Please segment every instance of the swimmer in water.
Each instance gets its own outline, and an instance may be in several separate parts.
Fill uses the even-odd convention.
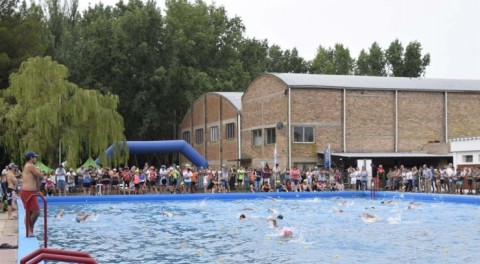
[[[343,213],[344,211],[340,209],[336,208],[332,208],[332,211],[335,213],[340,214],[338,213]]]
[[[360,217],[368,219],[374,219],[378,218],[376,215],[368,213],[363,213]]]
[[[265,197],[274,201],[281,201],[279,199],[271,197],[272,196],[269,196]]]
[[[89,217],[93,215],[94,214],[86,214],[85,212],[81,211],[76,214],[76,222],[78,223],[82,223],[86,222]]]
[[[372,206],[369,207],[365,207],[366,210],[373,210],[376,208]]]
[[[291,229],[285,228],[281,234],[278,236],[281,238],[289,238],[293,237],[293,231]]]
[[[421,204],[416,202],[410,202],[410,203],[407,208],[408,209],[412,209],[420,207]]]
[[[55,215],[55,219],[61,219],[63,217],[64,213],[64,209],[63,208],[60,212]]]
[[[284,219],[283,218],[282,214],[277,216],[271,216],[267,218],[269,219],[267,219],[272,227],[274,228],[278,228],[277,221],[278,220]]]
[[[396,201],[391,200],[386,200],[388,201],[382,201],[381,204],[391,205],[396,203],[394,202]]]
[[[168,217],[173,217],[173,213],[172,213],[168,211],[163,211],[162,214],[163,216]]]
[[[239,220],[246,220],[246,216],[243,214],[242,213],[239,217]]]
[[[268,208],[268,211],[275,214],[278,214],[278,210],[272,208]]]
[[[364,213],[360,215],[360,216],[364,222],[370,224],[376,222],[378,220],[378,216],[373,214],[368,213]]]

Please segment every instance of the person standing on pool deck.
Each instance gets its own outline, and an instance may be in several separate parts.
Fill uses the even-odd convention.
[[[34,226],[37,220],[40,213],[39,204],[35,195],[39,192],[39,182],[43,179],[43,175],[35,166],[37,159],[38,155],[31,151],[27,151],[25,155],[25,159],[26,163],[23,170],[22,175],[23,186],[20,195],[26,211],[25,216],[25,224],[27,228],[27,237],[34,237]]]
[[[290,171],[291,181],[291,188],[293,192],[295,192],[297,191],[297,187],[300,181],[300,174],[301,176],[300,170],[296,167],[298,166],[294,165],[292,170]]]
[[[9,169],[6,174],[7,192],[7,200],[8,220],[13,220],[17,219],[16,217],[12,215],[13,209],[16,202],[16,193],[18,186],[18,182],[14,174],[17,167],[16,163],[12,163],[8,165]]]
[[[62,196],[62,191],[64,196],[66,196],[66,171],[61,163],[59,166],[55,171],[56,180],[57,184],[57,188],[59,193],[59,196]]]

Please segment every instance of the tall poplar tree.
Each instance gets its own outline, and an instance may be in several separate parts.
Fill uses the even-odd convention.
[[[387,64],[389,71],[389,75],[397,77],[419,77],[425,74],[426,68],[430,63],[430,54],[428,53],[422,56],[422,50],[421,45],[418,41],[410,42],[404,50],[402,43],[397,39],[390,44],[389,48],[385,52]]]
[[[350,50],[341,44],[337,43],[334,48],[329,48],[327,49],[321,46],[318,47],[317,53],[312,63],[311,68],[311,72],[317,74],[349,75],[353,73],[355,60],[350,56]]]

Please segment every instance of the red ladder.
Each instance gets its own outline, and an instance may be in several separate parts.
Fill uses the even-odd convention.
[[[60,261],[74,263],[97,264],[97,262],[91,255],[86,252],[71,251],[65,250],[54,249],[44,248],[40,248],[21,259],[20,264],[36,264],[42,261],[47,260]]]
[[[74,263],[97,264],[97,262],[89,253],[85,252],[72,251],[55,249],[51,249],[47,248],[47,202],[44,196],[40,193],[36,193],[31,196],[27,199],[26,204],[30,199],[34,198],[39,197],[43,200],[44,206],[44,248],[40,248],[24,257],[20,261],[21,264],[35,264],[45,260],[61,261],[66,262]],[[29,225],[29,221],[26,221],[26,235],[28,236]]]
[[[44,247],[47,248],[47,206],[47,202],[43,194],[41,193],[36,193],[32,195],[31,195],[26,201],[27,204],[29,200],[35,197],[39,197],[43,200],[44,206]],[[28,221],[26,221],[26,235],[28,238],[28,233],[30,222]],[[27,210],[26,213],[26,217],[29,217],[28,212]]]

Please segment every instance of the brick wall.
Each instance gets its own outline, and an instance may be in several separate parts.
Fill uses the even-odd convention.
[[[472,137],[480,136],[480,94],[466,93],[450,93],[448,95],[448,134],[449,138]]]
[[[444,93],[440,92],[412,92],[400,91],[398,94],[398,149],[399,152],[426,151],[425,147],[428,142],[436,141],[445,142],[444,123]]]
[[[286,85],[274,76],[263,75],[252,82],[242,99],[242,158],[252,158],[252,162],[245,165],[250,166],[259,167],[263,163],[273,164],[274,144],[265,145],[265,128],[275,128],[278,122],[284,123],[284,127],[276,130],[277,156],[280,164],[286,163],[288,154],[287,149],[287,141],[288,131],[286,126],[287,122],[287,100],[288,96],[285,93]],[[262,129],[262,134],[264,142],[261,146],[252,146],[252,129]]]
[[[346,148],[347,152],[388,152],[394,150],[394,93],[390,91],[362,90],[347,90],[346,103]]]
[[[292,127],[297,126],[313,126],[315,135],[313,143],[292,143],[292,163],[301,162],[318,163],[317,152],[322,152],[330,144],[332,150],[339,151],[343,148],[342,137],[343,116],[342,113],[343,90],[335,89],[300,89],[296,88],[292,90],[291,114],[292,122]]]
[[[237,153],[237,134],[234,139],[226,139],[226,134],[225,127],[227,123],[234,123],[235,129],[239,128],[238,127],[236,115],[237,109],[229,101],[219,94],[213,93],[208,93],[198,98],[192,105],[187,114],[193,116],[193,130],[190,124],[190,117],[185,116],[180,127],[181,135],[185,131],[190,131],[191,135],[191,145],[202,155],[207,159],[208,163],[217,169],[222,163],[230,165],[236,165]],[[195,144],[195,129],[204,129],[204,140],[202,144]],[[211,127],[218,126],[218,141],[211,141]],[[180,162],[183,163],[187,162],[186,158],[181,156]]]

